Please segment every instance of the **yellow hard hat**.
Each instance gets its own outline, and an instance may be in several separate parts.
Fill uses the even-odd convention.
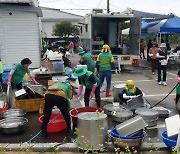
[[[105,44],[106,45],[103,45],[101,52],[109,52],[110,54],[111,51],[109,45]]]

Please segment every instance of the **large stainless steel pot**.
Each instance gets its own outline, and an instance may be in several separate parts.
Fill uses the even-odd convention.
[[[9,109],[4,112],[0,114],[0,117],[5,118],[10,118],[24,116],[27,112],[25,110],[19,109]]]
[[[125,110],[125,107],[121,105],[117,106],[115,106],[111,103],[109,104],[108,104],[104,106],[103,107],[104,111],[106,114],[111,116],[114,112],[114,111],[118,111],[116,112],[120,111]]]
[[[90,112],[84,112],[78,114],[78,122],[77,127],[80,131],[80,135],[78,135],[77,140],[79,144],[79,148],[85,150],[99,150],[102,148],[102,144],[104,146],[107,135],[108,126],[107,123],[107,115],[101,112],[102,113]]]
[[[114,85],[113,88],[113,92],[114,102],[120,102],[120,99],[118,95],[120,94],[118,93],[122,93],[123,89],[125,85],[126,84],[116,84],[118,85]]]
[[[135,110],[135,113],[139,115],[145,120],[148,125],[149,126],[153,126],[157,125],[157,121],[159,116],[158,111],[157,111],[153,109],[141,108],[139,108]]]
[[[122,111],[116,112],[114,113],[116,114],[112,115],[112,119],[117,122],[121,122],[120,123],[125,121],[133,117],[133,112],[129,110],[124,110]]]
[[[28,122],[28,120],[26,118],[22,117],[15,117],[11,118],[7,118],[0,120],[0,131],[6,134],[11,134],[20,132],[24,130],[25,130],[26,126]]]

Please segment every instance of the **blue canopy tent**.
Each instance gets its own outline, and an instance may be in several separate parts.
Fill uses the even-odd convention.
[[[142,23],[141,28],[141,34],[144,35],[148,33],[148,29],[158,24],[159,22],[160,21],[155,21],[153,22],[148,22],[150,23],[144,22]]]
[[[156,21],[156,24],[147,29],[147,33],[180,33],[180,18],[176,17],[168,19],[165,19],[160,21]],[[151,22],[152,25],[155,22]],[[150,24],[149,22],[148,24]]]

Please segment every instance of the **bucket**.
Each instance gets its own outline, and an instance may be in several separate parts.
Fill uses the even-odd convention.
[[[64,62],[60,62],[62,61],[58,62],[54,62],[52,63],[53,65],[53,71],[58,72],[64,72]]]
[[[47,127],[47,132],[59,132],[64,130],[67,126],[63,116],[61,113],[52,113],[50,118],[49,123]],[[39,122],[42,123],[43,121],[44,115],[43,115],[39,117]],[[52,123],[51,121],[52,119]]]
[[[72,109],[70,111],[70,115],[72,118],[73,123],[73,127],[77,127],[77,116],[79,113],[86,112],[94,112],[99,111],[100,112],[105,111],[103,109],[96,107],[80,107],[82,108]]]
[[[113,88],[113,92],[114,102],[120,102],[120,99],[118,95],[120,94],[118,93],[122,93],[123,89],[125,86],[125,84],[116,84],[118,85],[114,85]]]

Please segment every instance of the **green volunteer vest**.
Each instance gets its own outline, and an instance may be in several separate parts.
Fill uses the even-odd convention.
[[[16,84],[20,84],[18,83],[22,82],[23,78],[26,72],[27,74],[28,72],[28,68],[24,68],[20,63],[16,63],[16,65],[15,63],[16,69],[14,73],[11,81]]]
[[[55,86],[62,90],[65,94],[66,96],[67,101],[68,99],[68,107],[70,107],[70,97],[69,99],[68,94],[69,90],[73,90],[72,89],[71,85],[69,85],[63,82],[58,81],[54,83],[53,86]]]
[[[111,69],[111,62],[112,54],[107,52],[103,52],[99,54],[99,61],[100,71],[112,70]]]
[[[93,85],[93,83],[89,81],[90,74],[91,75],[94,73],[90,71],[87,71],[84,78],[83,79],[79,78],[80,81],[82,85],[85,85],[88,89],[92,89]],[[94,74],[97,84],[99,85],[100,82],[98,77]]]
[[[1,60],[0,62],[0,74],[4,73],[3,72],[3,66]]]
[[[87,68],[87,70],[90,70],[95,67],[95,63],[90,54],[88,53],[86,53],[82,56],[83,58],[86,62]]]
[[[176,93],[180,95],[180,82],[176,88]]]

